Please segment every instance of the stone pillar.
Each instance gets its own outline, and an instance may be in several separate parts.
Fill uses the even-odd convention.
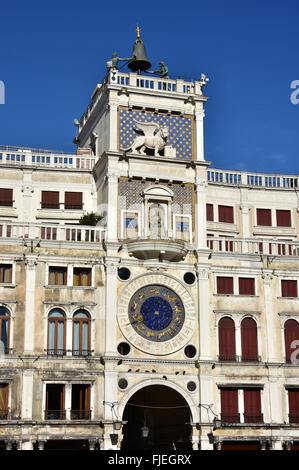
[[[33,450],[33,443],[30,439],[29,441],[23,441],[21,444],[21,448],[22,452],[24,450]]]
[[[203,122],[205,114],[204,111],[203,107],[203,103],[199,103],[198,108],[195,112],[195,125],[196,133],[195,131],[196,137],[196,160],[200,160],[204,161],[205,160],[204,155],[204,135]]]
[[[198,263],[196,267],[197,271],[198,283],[198,298],[199,320],[200,350],[200,360],[211,360],[211,343],[210,320],[210,296],[209,273],[209,265],[203,265]]]
[[[247,206],[242,204],[241,206],[240,204],[241,217],[242,237],[247,239],[251,237],[250,222],[250,217],[249,219],[250,212],[250,208]]]
[[[35,292],[36,274],[37,256],[27,254],[25,258],[26,272],[26,283],[25,306],[25,323],[24,346],[24,354],[34,354],[34,340],[35,330],[34,326],[35,304]]]
[[[210,441],[207,434],[204,434],[202,433],[200,441],[201,445],[200,446],[200,450],[212,450],[214,449],[214,445]],[[209,429],[208,433],[212,432]]]
[[[72,384],[70,383],[66,383],[65,386],[65,406],[64,404],[66,415],[66,420],[70,420],[71,416],[71,402],[72,388]]]
[[[120,446],[122,438],[122,431],[120,430],[115,430],[114,423],[110,420],[108,421],[104,421],[103,424],[104,429],[103,436],[103,444],[101,448],[103,450],[120,450]],[[112,440],[114,436],[116,437],[117,435],[117,442],[113,443]]]
[[[27,420],[31,420],[32,418],[33,393],[33,390],[34,374],[33,370],[28,369],[23,371],[22,378],[22,392],[21,411],[21,415],[22,419]]]
[[[109,105],[109,150],[113,151],[117,151],[118,149],[118,144],[117,140],[118,132],[117,125],[118,121],[117,112],[117,102],[111,101],[110,101],[108,107]]]
[[[277,439],[273,440],[272,441],[272,450],[279,450],[279,451],[283,450],[283,442],[281,440]]]
[[[106,280],[106,284],[105,288],[106,292],[106,302],[105,335],[105,355],[115,355],[117,346],[116,341],[117,315],[117,270],[119,262],[119,258],[113,257],[105,257]]]
[[[107,186],[108,184],[107,191],[107,241],[116,241],[118,237],[117,238],[118,226],[117,227],[118,216],[117,212],[118,206],[118,176],[116,170],[109,170],[107,174]]]
[[[23,173],[23,186],[21,190],[23,194],[22,209],[22,221],[25,222],[32,222],[32,212],[31,207],[32,195],[34,191],[33,187],[32,186],[32,171],[30,170],[25,170],[24,168]],[[33,164],[29,161],[29,165]]]
[[[195,237],[196,249],[207,249],[207,237],[206,206],[206,193],[207,185],[206,174],[206,170],[204,167],[204,173],[202,168],[197,170],[196,181],[196,205],[195,224],[196,222],[195,231]]]
[[[236,353],[237,358],[239,361],[242,355],[241,340],[241,328],[240,324],[235,324],[235,335]]]
[[[38,443],[37,449],[40,450],[44,450],[45,445],[46,441],[42,440],[39,440]]]
[[[266,356],[266,361],[271,363],[272,362],[278,362],[277,355],[278,357],[278,349],[280,349],[277,344],[277,341],[275,329],[275,323],[273,320],[273,314],[274,310],[273,299],[272,285],[273,279],[273,271],[269,269],[264,269],[262,273],[263,284],[264,290],[264,309],[266,324],[267,351]]]

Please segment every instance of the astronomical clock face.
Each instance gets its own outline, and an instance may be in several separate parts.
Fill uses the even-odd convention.
[[[159,273],[153,273],[138,277],[126,285],[120,293],[118,300],[117,316],[119,327],[126,340],[140,350],[153,355],[165,355],[170,354],[181,349],[190,341],[195,330],[196,312],[194,301],[190,291],[183,286],[179,281],[169,276]]]
[[[133,296],[129,304],[129,320],[135,331],[142,337],[150,341],[159,342],[163,342],[174,338],[179,332],[183,325],[185,316],[184,307],[181,300],[175,292],[164,286],[158,285],[150,285],[139,289]]]

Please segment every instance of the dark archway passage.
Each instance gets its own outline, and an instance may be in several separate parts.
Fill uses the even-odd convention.
[[[191,418],[190,409],[185,399],[176,391],[169,387],[160,385],[153,385],[145,387],[134,394],[128,402],[124,410],[123,420],[128,422],[123,428],[123,438],[121,450],[146,450],[169,451],[174,449],[188,451],[192,451],[191,436],[192,429],[190,424]],[[142,427],[147,426],[149,432],[147,437],[142,437]]]

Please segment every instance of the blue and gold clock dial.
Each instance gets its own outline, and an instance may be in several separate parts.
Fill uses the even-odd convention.
[[[171,339],[177,335],[183,326],[185,315],[184,308],[181,300],[175,292],[165,286],[157,285],[149,285],[138,290],[131,299],[129,305],[129,319],[132,326],[139,335],[150,341],[162,342]]]

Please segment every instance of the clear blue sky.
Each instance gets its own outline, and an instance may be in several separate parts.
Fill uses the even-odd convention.
[[[90,96],[97,83],[101,81],[106,71],[106,63],[115,49],[122,58],[131,55],[137,21],[141,27],[141,35],[146,47],[148,56],[155,68],[162,59],[167,64],[171,75],[198,78],[203,71],[211,78],[204,90],[209,99],[206,105],[205,132],[205,147],[206,159],[212,162],[213,167],[270,172],[299,173],[299,104],[292,105],[290,83],[299,79],[299,0],[204,0],[179,1],[175,0],[130,1],[72,0],[14,1],[2,2],[0,22],[0,79],[5,83],[6,103],[0,106],[0,144],[56,149],[71,152],[76,148],[72,141],[77,132],[72,119],[80,118],[90,100]]]

